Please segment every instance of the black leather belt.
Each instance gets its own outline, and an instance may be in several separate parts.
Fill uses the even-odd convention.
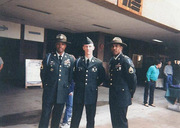
[[[155,82],[156,81],[150,80],[151,82]]]

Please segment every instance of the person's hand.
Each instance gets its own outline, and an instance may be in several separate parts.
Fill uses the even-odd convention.
[[[103,86],[103,83],[102,83],[98,86],[101,87]]]
[[[1,64],[0,67],[0,73],[3,67],[3,64]]]
[[[69,93],[70,96],[74,95],[73,94],[73,92]]]

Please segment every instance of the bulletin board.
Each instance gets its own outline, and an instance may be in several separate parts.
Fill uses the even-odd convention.
[[[28,88],[30,86],[40,86],[42,89],[42,84],[40,76],[40,69],[42,61],[43,60],[33,59],[26,59],[25,62],[25,88]]]

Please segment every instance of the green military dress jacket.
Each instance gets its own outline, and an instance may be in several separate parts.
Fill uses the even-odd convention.
[[[98,86],[104,81],[105,77],[105,72],[104,68],[102,64],[102,61],[94,57],[92,58],[91,62],[90,62],[88,67],[86,66],[85,61],[85,57],[80,57],[82,58],[77,59],[74,65],[75,65],[74,75],[73,76],[75,84],[74,91],[74,103],[83,104],[94,104],[97,102],[98,90]]]
[[[113,105],[114,104],[116,104],[120,106],[121,107],[126,107],[131,104],[131,98],[133,97],[136,87],[137,81],[137,77],[136,77],[134,65],[129,57],[126,56],[121,53],[116,59],[113,56],[111,59],[109,63],[109,99],[109,103]]]
[[[74,64],[74,60],[72,56],[66,53],[65,52],[63,58],[62,56],[62,60],[61,64],[56,53],[51,53],[49,54],[48,54],[44,60],[43,60],[41,68],[41,77],[43,85],[43,90],[44,88],[43,95],[43,102],[48,102],[50,103],[55,102],[59,104],[65,103],[67,99],[69,91],[69,87],[72,80],[73,70]]]

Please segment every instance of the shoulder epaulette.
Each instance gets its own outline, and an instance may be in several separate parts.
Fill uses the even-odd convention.
[[[95,60],[98,62],[102,62],[100,59],[95,57]]]
[[[123,55],[126,62],[132,66],[133,68],[134,66],[134,65],[132,61],[127,55]]]

